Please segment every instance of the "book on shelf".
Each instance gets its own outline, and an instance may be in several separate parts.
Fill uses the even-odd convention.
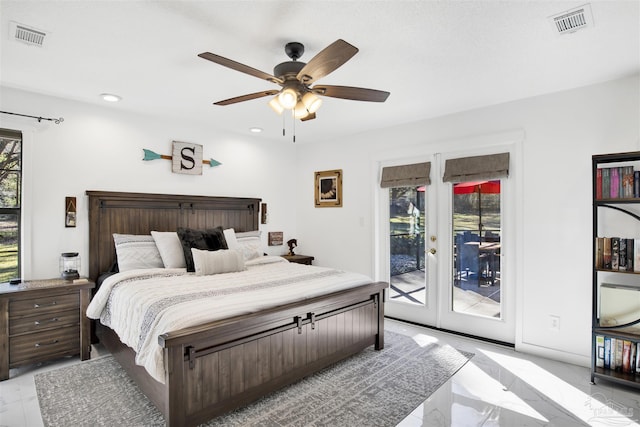
[[[595,237],[595,255],[594,264],[596,269],[603,270],[613,270],[631,272],[640,272],[640,238]]]
[[[623,174],[622,180],[623,196],[625,198],[634,198],[634,173],[633,166],[625,166],[622,168]]]
[[[635,371],[636,373],[640,373],[640,342],[639,342],[637,343],[636,344],[635,364]]]
[[[617,237],[612,237],[611,240],[611,269],[614,270],[618,270],[619,268],[619,247],[620,239]]]
[[[627,340],[622,340],[622,356],[621,371],[624,373],[631,373],[631,341]]]
[[[640,272],[640,239],[636,238],[635,240],[634,238],[634,254],[633,271],[636,272]]]
[[[615,339],[615,370],[621,370],[623,365],[623,352],[624,340],[620,339]]]
[[[629,166],[604,167],[596,169],[596,199],[640,198],[640,171],[634,170],[634,166],[628,165]]]
[[[595,245],[596,243],[595,252],[595,267],[598,269],[603,269],[604,267],[604,238],[602,237],[596,237],[596,240]]]
[[[627,238],[626,241],[627,258],[626,265],[626,271],[630,271],[630,272],[634,271],[634,257],[635,239],[631,238]]]
[[[622,271],[626,271],[627,269],[627,239],[625,238],[620,238],[619,241],[619,249],[618,266],[618,270]]]
[[[615,199],[620,198],[619,190],[620,186],[619,167],[612,167],[610,173],[610,198]]]
[[[619,197],[619,189],[620,185],[619,174],[619,168],[615,167],[611,167],[613,168],[610,168],[610,198],[614,199]]]
[[[596,366],[599,367],[604,367],[605,360],[604,357],[605,353],[604,340],[604,336],[602,335],[597,335],[596,338]]]
[[[608,336],[604,336],[604,367],[608,369],[611,369],[611,355],[612,341],[611,343],[612,338]]]
[[[611,269],[612,265],[612,255],[611,242],[611,238],[607,237],[604,237],[603,242],[603,268],[606,269]]]
[[[610,198],[610,168],[602,168],[602,199],[606,199]]]

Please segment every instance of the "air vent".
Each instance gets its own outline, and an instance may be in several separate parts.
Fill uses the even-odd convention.
[[[572,33],[578,30],[592,26],[593,26],[593,21],[590,4],[585,4],[585,5],[560,13],[549,18],[557,34],[565,34]]]
[[[16,40],[29,45],[35,46],[42,47],[46,34],[44,31],[38,30],[15,22],[11,22],[10,29],[10,36]]]

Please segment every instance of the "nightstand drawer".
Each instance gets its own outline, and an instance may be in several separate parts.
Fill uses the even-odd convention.
[[[32,316],[15,319],[10,324],[9,332],[10,336],[14,336],[20,334],[39,331],[51,328],[55,328],[79,324],[79,313],[77,308],[62,312],[56,312],[40,313],[36,316]]]
[[[9,308],[10,318],[15,318],[27,316],[39,315],[43,313],[64,311],[79,308],[79,295],[77,291],[76,292],[32,298],[33,299],[23,299],[11,301]]]
[[[79,325],[75,325],[36,333],[17,336],[9,338],[9,359],[10,367],[26,364],[34,363],[53,358],[76,354],[80,353],[80,330]]]

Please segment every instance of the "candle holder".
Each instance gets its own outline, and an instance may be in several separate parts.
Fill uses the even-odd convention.
[[[68,252],[66,253],[62,253],[60,257],[60,273],[62,278],[68,280],[79,279],[80,263],[80,255],[76,252]]]

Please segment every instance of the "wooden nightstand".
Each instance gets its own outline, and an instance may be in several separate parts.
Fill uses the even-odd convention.
[[[312,261],[314,260],[314,256],[298,255],[282,255],[283,259],[284,258],[290,262],[301,264],[312,265]]]
[[[96,285],[91,281],[77,285],[71,281],[60,279],[46,280],[27,281],[16,285],[0,283],[0,381],[9,379],[9,369],[24,365],[36,363],[61,357],[79,354],[82,361],[90,358],[90,322],[86,315],[86,310],[90,300],[90,291]]]

